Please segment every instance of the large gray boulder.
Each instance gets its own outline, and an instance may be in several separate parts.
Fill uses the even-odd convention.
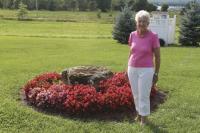
[[[78,67],[73,67],[65,69],[61,74],[62,78],[62,81],[66,84],[73,84],[71,85],[78,84],[89,84],[94,86],[95,88],[99,82],[100,81],[111,77],[114,74],[111,71],[104,67],[94,66],[76,66]]]

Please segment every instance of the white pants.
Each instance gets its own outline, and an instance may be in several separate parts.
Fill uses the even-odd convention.
[[[150,114],[150,95],[152,84],[153,76],[154,72],[154,68],[152,67],[134,67],[128,66],[128,76],[131,87],[132,93],[133,94],[136,111],[142,116],[146,116]]]

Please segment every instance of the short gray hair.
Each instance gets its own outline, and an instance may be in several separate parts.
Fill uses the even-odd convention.
[[[150,16],[149,12],[148,12],[144,10],[140,10],[140,11],[136,13],[135,17],[135,21],[138,22],[138,19],[141,18],[146,18],[148,23],[149,21],[150,23]]]

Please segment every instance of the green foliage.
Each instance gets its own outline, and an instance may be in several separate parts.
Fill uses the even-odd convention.
[[[128,0],[127,2],[128,6],[132,9],[130,10],[134,10],[135,0]]]
[[[112,8],[115,10],[120,10],[124,8],[126,4],[131,8],[131,10],[136,12],[140,10],[146,10],[151,12],[152,11],[156,11],[157,9],[158,8],[154,5],[150,3],[149,4],[147,0],[114,0],[114,2],[112,4]]]
[[[86,11],[88,8],[89,4],[87,0],[77,0],[77,4],[78,4],[79,11]]]
[[[200,46],[200,4],[199,4],[196,2],[191,2],[189,7],[187,7],[185,12],[183,16],[181,17],[180,34],[179,41],[181,45],[188,46]]]
[[[147,6],[146,10],[150,12],[152,11],[156,11],[157,10],[157,6],[154,5],[150,3],[148,3]]]
[[[186,8],[182,8],[179,14],[182,15],[184,15],[185,11],[186,13]]]
[[[104,10],[110,9],[110,4],[111,0],[105,0],[101,2],[101,0],[0,0],[0,8],[6,8],[13,9],[17,9],[20,3],[21,2],[22,2],[27,5],[27,9],[31,10],[35,10],[37,5],[40,10],[42,9],[54,11],[55,10],[78,10],[82,11],[93,10],[97,10],[97,7],[99,7]]]
[[[168,10],[169,6],[168,4],[163,4],[161,7],[161,11],[166,12]]]
[[[113,6],[114,10],[120,10],[121,12],[121,8],[122,10],[125,6],[127,2],[126,0],[118,0],[117,2],[113,3]]]
[[[48,5],[47,5],[50,11],[52,11],[56,10],[57,6],[56,7],[57,4],[55,0],[49,0]]]
[[[72,0],[70,4],[71,5],[71,9],[74,11],[78,11],[79,9],[79,4],[76,0]]]
[[[119,16],[117,16],[113,31],[113,39],[114,39],[123,44],[127,44],[128,43],[128,39],[130,34],[134,29],[135,31],[135,23],[133,15],[133,13],[130,8],[126,5],[123,9],[122,12],[120,12]]]
[[[134,9],[137,13],[139,11],[142,10],[146,10],[148,5],[148,4],[147,0],[135,0]]]
[[[18,20],[23,20],[27,19],[28,12],[27,7],[27,5],[26,5],[21,2],[19,5],[18,14],[17,12]]]
[[[90,11],[94,11],[97,10],[97,4],[96,0],[91,0],[90,2],[89,0],[88,7]]]
[[[17,9],[18,7],[20,2],[22,2],[26,5],[28,10],[36,10],[37,8],[40,10],[49,10],[54,11],[59,10],[78,11],[89,11],[87,10],[94,11],[100,9],[103,11],[101,12],[106,12],[110,10],[121,10],[127,3],[131,10],[138,11],[142,9],[149,11],[155,10],[155,6],[151,4],[148,3],[147,0],[0,0],[0,8],[2,8]]]
[[[101,16],[101,9],[98,9],[97,14],[97,16],[100,20]]]
[[[111,7],[111,0],[96,0],[98,5],[98,8],[101,9],[102,12],[107,12]]]

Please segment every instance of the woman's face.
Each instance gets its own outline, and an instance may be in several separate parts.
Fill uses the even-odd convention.
[[[138,30],[145,31],[147,30],[149,23],[147,19],[148,18],[142,17],[138,18],[138,21],[136,22],[137,28]]]

